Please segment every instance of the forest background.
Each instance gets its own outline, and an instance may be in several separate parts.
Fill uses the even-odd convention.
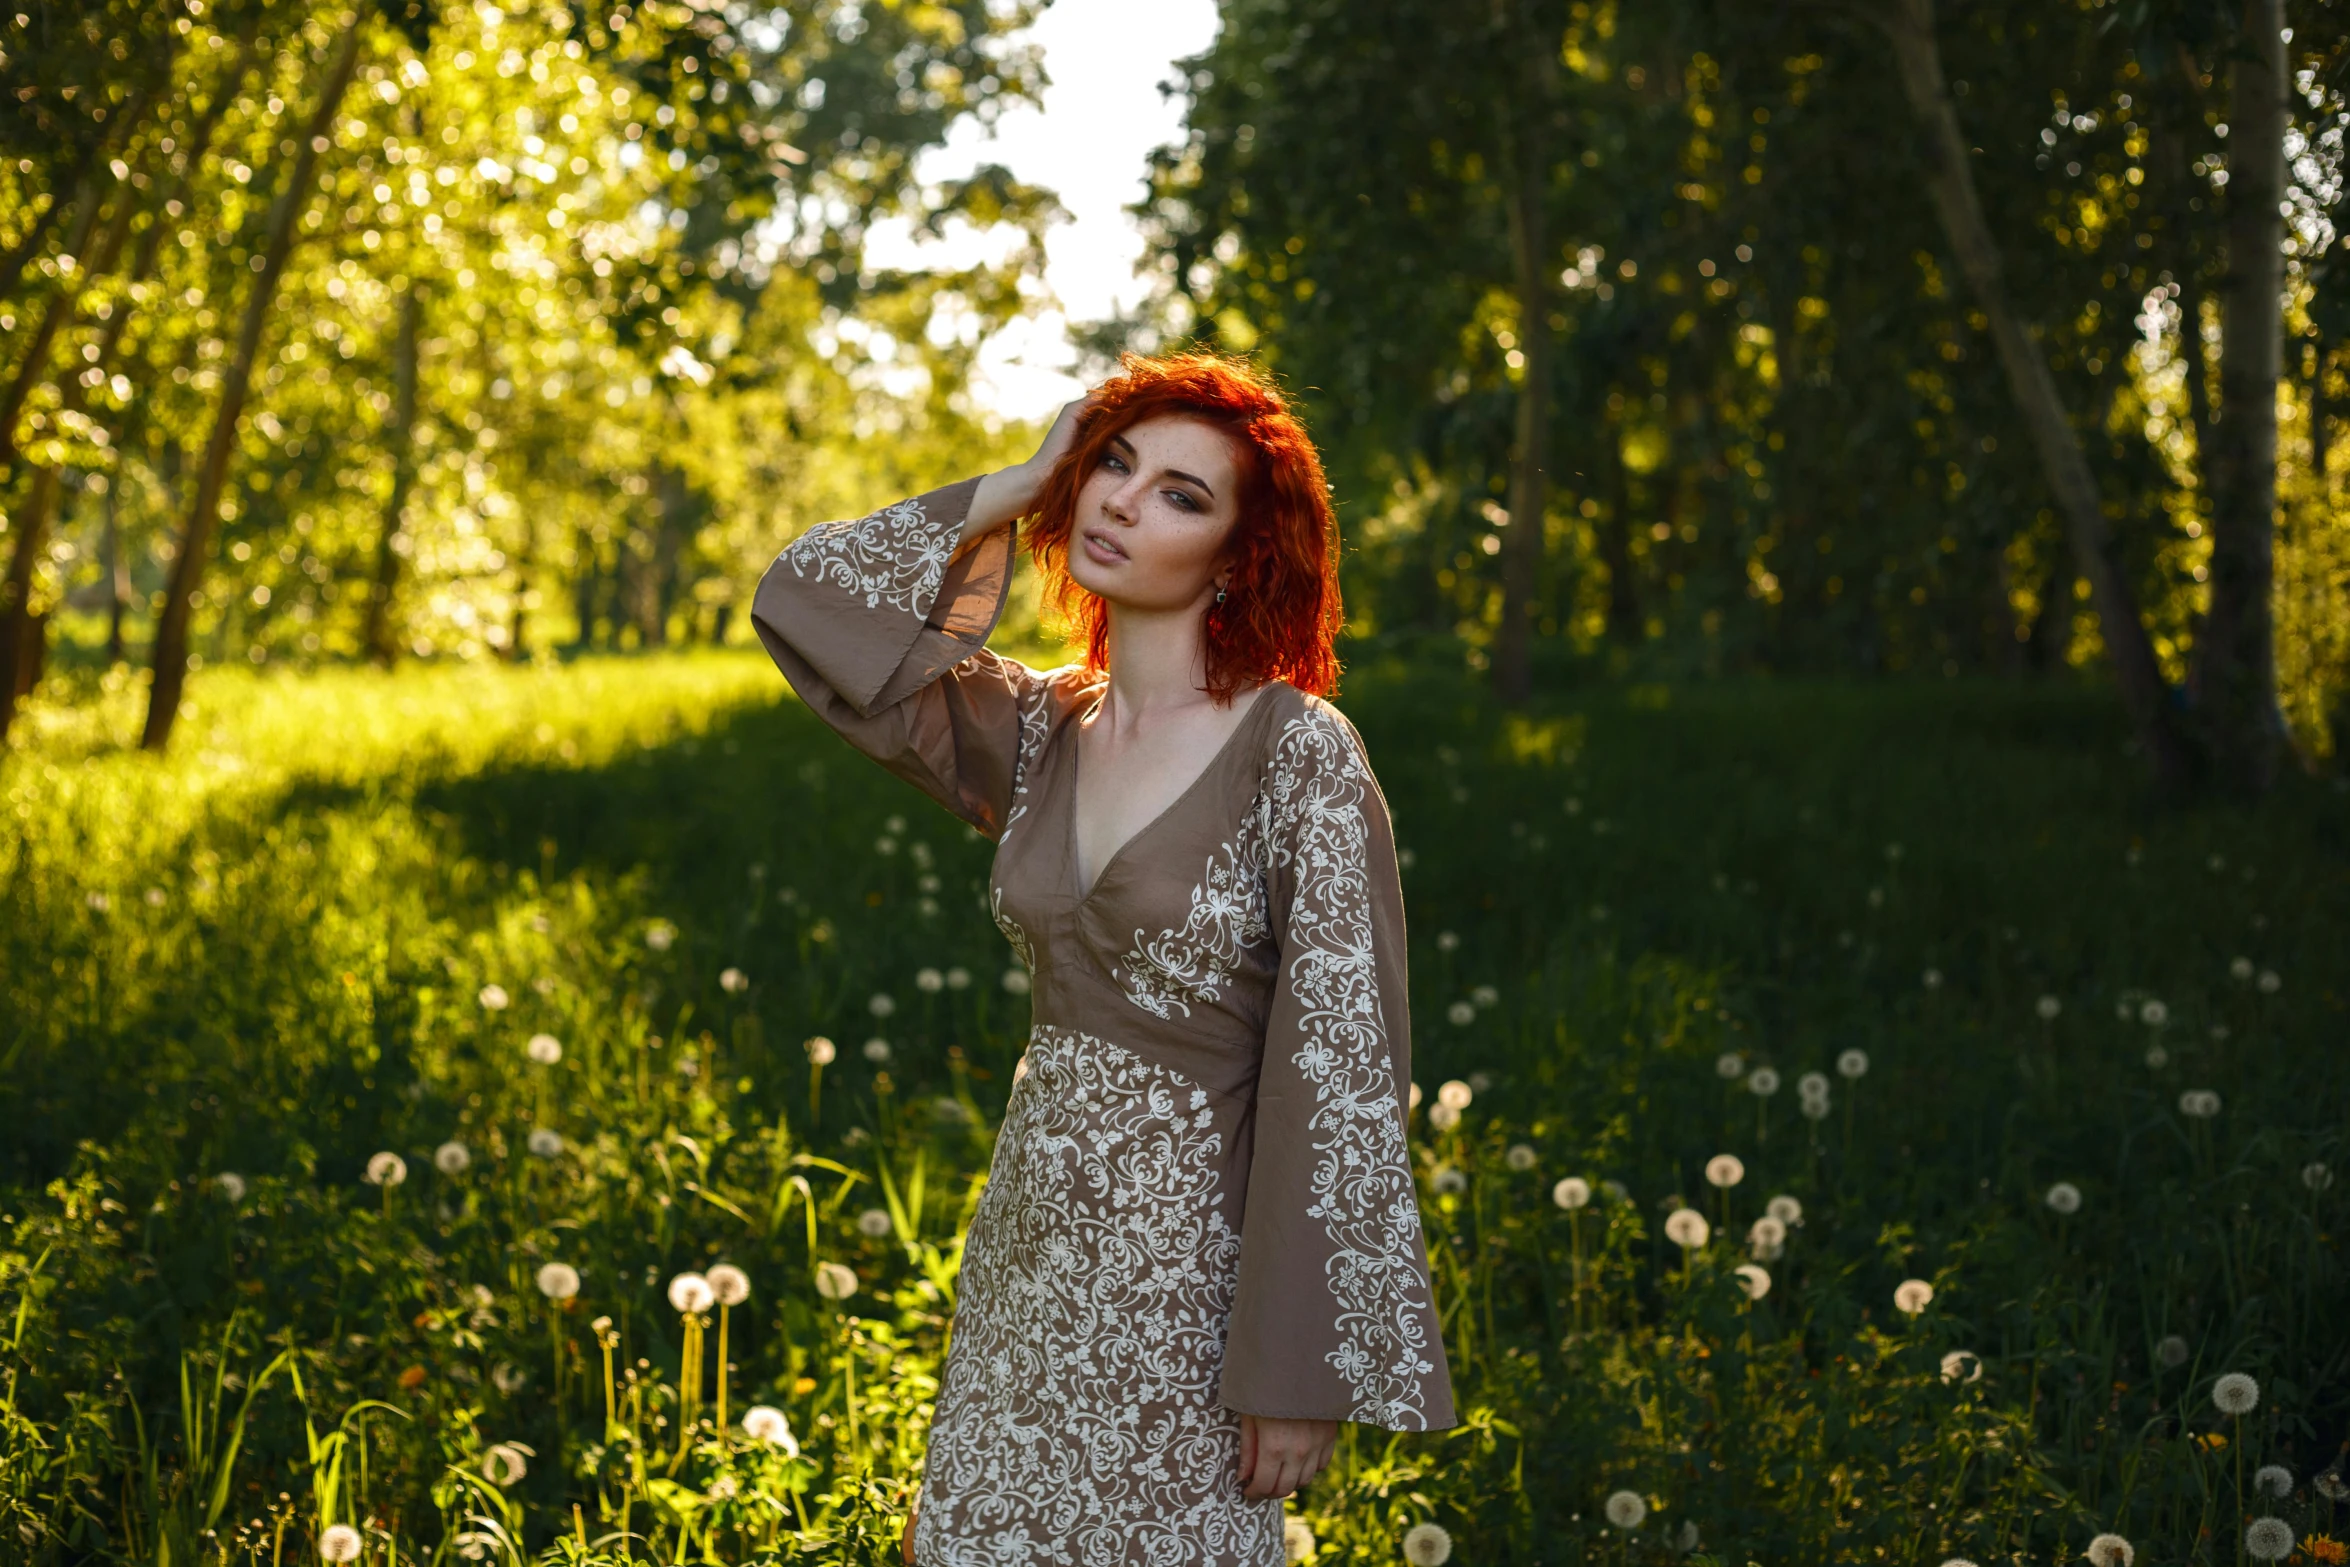
[[[1346,706],[1378,760],[1411,915],[1412,1156],[1463,1425],[1422,1440],[1357,1430],[1289,1515],[1291,1561],[1472,1562],[2350,1562],[2341,1204],[2350,536],[2343,512],[2345,12],[2298,0],[1639,0],[1221,0],[1218,33],[1166,83],[1182,134],[1137,173],[1141,300],[1075,332],[1079,375],[1185,343],[1253,354],[1293,388],[1326,453],[1346,537]],[[1056,194],[987,161],[983,131],[1047,90],[1032,0],[9,0],[0,11],[0,1560],[134,1563],[892,1562],[937,1391],[960,1259],[1027,1032],[1029,980],[986,919],[988,851],[830,739],[753,647],[745,595],[796,533],[1025,454],[1039,430],[989,379],[1004,345],[1048,328]],[[1030,657],[1064,657],[1025,577],[1002,638]]]
[[[1298,390],[1329,455],[1347,532],[1350,632],[1488,668],[1504,699],[1579,661],[1622,671],[2109,672],[2140,749],[2170,783],[2262,790],[2286,758],[2321,767],[2340,745],[2350,681],[2350,546],[2330,465],[2350,318],[2340,260],[2343,29],[2330,9],[2182,3],[1748,6],[1231,0],[1217,42],[1166,85],[1186,106],[1186,140],[1160,154],[1146,204],[1152,298],[1086,335],[1098,371],[1118,349],[1198,342],[1257,354]],[[922,151],[1040,91],[1030,4],[317,5],[258,0],[24,4],[0,20],[0,553],[0,724],[39,691],[72,704],[109,670],[153,684],[142,739],[164,745],[193,667],[484,658],[748,639],[738,609],[764,563],[797,528],[1004,458],[1032,434],[972,396],[978,345],[1039,302],[1040,241],[1056,203],[994,165],[943,186],[915,178]],[[866,253],[886,223],[947,240],[969,264],[890,271]]]

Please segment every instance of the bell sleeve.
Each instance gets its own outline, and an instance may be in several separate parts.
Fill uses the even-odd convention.
[[[990,837],[1000,837],[1012,800],[1024,729],[1041,725],[1044,677],[984,648],[1007,597],[1016,542],[1013,526],[995,529],[963,548],[960,537],[980,480],[973,478],[890,505],[857,520],[827,523],[809,530],[783,551],[763,576],[754,599],[752,619],[762,643],[808,708],[857,748]]]
[[[1269,1417],[1348,1420],[1395,1430],[1438,1430],[1457,1423],[1406,1137],[1409,1046],[1403,910],[1389,815],[1355,730],[1334,708],[1312,700],[1280,735],[1266,776],[1268,909],[1280,959],[1259,1079],[1238,1278],[1220,1396],[1229,1409]]]

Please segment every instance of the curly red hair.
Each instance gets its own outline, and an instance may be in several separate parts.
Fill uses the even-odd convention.
[[[1264,371],[1244,362],[1210,354],[1188,353],[1155,358],[1126,354],[1119,374],[1099,387],[1079,419],[1074,442],[1048,476],[1029,527],[1029,549],[1044,577],[1047,599],[1083,639],[1085,668],[1107,668],[1109,606],[1068,574],[1067,555],[1080,491],[1113,437],[1145,419],[1170,413],[1194,417],[1221,429],[1231,441],[1241,474],[1237,519],[1225,548],[1231,568],[1225,603],[1210,606],[1204,617],[1208,692],[1220,704],[1247,687],[1277,678],[1318,697],[1334,690],[1340,670],[1333,643],[1343,620],[1338,574],[1338,532],[1323,468],[1308,433]]]

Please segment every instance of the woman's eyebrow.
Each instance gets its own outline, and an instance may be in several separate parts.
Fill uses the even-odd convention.
[[[1168,477],[1188,483],[1195,486],[1207,495],[1211,501],[1215,498],[1215,491],[1206,481],[1183,471],[1167,469]]]

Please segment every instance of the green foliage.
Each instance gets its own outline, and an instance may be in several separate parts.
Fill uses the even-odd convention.
[[[840,747],[752,656],[708,652],[544,667],[207,675],[181,749],[160,763],[113,750],[138,719],[129,681],[70,705],[35,704],[0,797],[0,1524],[29,1561],[308,1561],[329,1525],[357,1527],[368,1562],[893,1559],[952,1306],[953,1273],[1027,1024],[980,896],[989,847]],[[1465,1425],[1430,1438],[1349,1429],[1332,1470],[1298,1505],[1326,1561],[1393,1561],[1408,1526],[1440,1523],[1465,1561],[1661,1560],[1694,1547],[1734,1562],[2068,1559],[2109,1528],[2151,1560],[2216,1559],[2250,1513],[2342,1532],[2312,1475],[2333,1461],[2347,1387],[2340,1334],[2343,1083],[2325,1064],[2345,1009],[2332,964],[2350,925],[2338,791],[2293,781],[2256,816],[2146,809],[2097,696],[2063,688],[1755,683],[1566,691],[1507,719],[1402,647],[1360,647],[1344,700],[1367,734],[1408,855],[1423,1206]],[[668,1304],[670,1278],[725,1261],[749,1274],[749,1300],[692,1322]],[[1758,1300],[1733,1275],[1772,1196],[1801,1201]],[[2218,1372],[2257,1376],[2261,1404],[2239,1421],[2209,1401]],[[745,1434],[741,1412],[763,1403],[786,1415],[797,1452]],[[1709,1219],[1711,1240],[1684,1253],[1664,1229],[1681,1204]],[[1628,1488],[1650,1509],[1633,1533],[1603,1523],[1604,1499]],[[2272,1504],[2247,1489],[2260,1463],[2289,1465],[2295,1494]],[[853,1296],[818,1293],[820,1263],[854,1270]],[[547,1263],[578,1270],[576,1297],[541,1291]],[[1827,1115],[1801,1113],[1810,1071],[1829,1079]],[[1717,1190],[1702,1169],[1728,1151],[1744,1178]],[[1903,1279],[1933,1286],[1922,1313],[1895,1309]],[[1571,1175],[1597,1194],[1570,1211],[1551,1192]]]
[[[993,168],[943,190],[916,183],[912,160],[964,120],[985,121],[1041,85],[1026,4],[865,5],[827,0],[755,12],[674,3],[363,8],[357,77],[339,105],[320,105],[317,86],[345,10],[301,0],[231,0],[209,6],[38,5],[0,29],[0,78],[36,72],[0,125],[0,240],[18,247],[22,278],[0,271],[0,375],[11,389],[0,435],[0,548],[24,559],[22,594],[0,589],[0,612],[54,619],[66,662],[113,662],[160,607],[213,419],[224,402],[274,205],[296,202],[294,259],[263,312],[261,351],[230,455],[217,548],[191,602],[198,661],[514,655],[531,648],[725,639],[757,568],[788,533],[922,474],[996,465],[1014,440],[970,405],[971,358],[986,332],[1020,310],[1051,198]],[[963,220],[1002,228],[999,260],[957,271],[885,273],[864,260],[877,223],[935,229]],[[290,189],[293,140],[323,107],[332,111],[313,189]]]
[[[2029,433],[1927,197],[1914,119],[1870,7],[1533,0],[1469,7],[1418,0],[1230,0],[1216,45],[1186,65],[1189,140],[1161,155],[1148,204],[1169,331],[1262,355],[1304,393],[1359,545],[1348,588],[1359,626],[1456,631],[1479,657],[1501,611],[1514,416],[1526,365],[1510,203],[1519,160],[1538,160],[1553,366],[1540,630],[1638,674],[1730,669],[1994,671],[2088,663],[2100,649]],[[2225,264],[2227,74],[2237,17],[2203,5],[1938,6],[1938,33],[1991,226],[2091,461],[2167,678],[2182,685],[2207,594],[2213,358],[2201,344]],[[2285,709],[2306,752],[2327,751],[2330,707],[2350,685],[2350,555],[2324,421],[2344,398],[2338,313],[2344,34],[2332,12],[2297,6],[2285,426],[2277,604]],[[1553,56],[1549,73],[1526,70],[1528,36]]]

